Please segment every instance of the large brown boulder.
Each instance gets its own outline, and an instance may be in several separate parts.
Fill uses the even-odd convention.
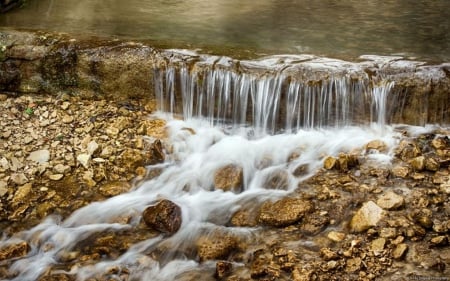
[[[290,225],[295,223],[302,219],[305,215],[313,210],[313,204],[309,201],[304,199],[298,198],[284,198],[274,202],[270,201],[266,201],[261,207],[258,219],[260,223],[272,226],[281,227]]]
[[[146,224],[150,227],[161,232],[169,234],[173,234],[178,231],[181,225],[182,221],[181,213],[181,208],[173,202],[164,199],[160,201],[156,204],[145,209],[143,213],[143,219]]]
[[[225,191],[232,191],[238,193],[242,191],[243,185],[243,168],[233,164],[230,164],[219,169],[215,172],[214,179],[214,185],[215,189],[221,189]]]

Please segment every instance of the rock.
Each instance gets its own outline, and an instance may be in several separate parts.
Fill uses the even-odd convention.
[[[10,166],[9,167],[9,163],[8,160],[4,157],[3,156],[0,160],[0,168],[2,168],[4,170],[8,170]]]
[[[22,203],[25,203],[24,200],[30,193],[32,189],[32,183],[28,183],[19,187],[15,193],[14,192],[14,196],[12,200],[12,204],[13,206],[17,206]]]
[[[49,180],[50,179],[54,181],[58,181],[61,180],[64,176],[63,174],[53,174],[49,176]]]
[[[6,260],[14,258],[18,258],[26,256],[30,248],[27,242],[19,242],[21,243],[17,243],[3,246],[0,249],[0,261]]]
[[[265,183],[265,187],[271,189],[278,189],[287,190],[289,186],[289,175],[287,171],[283,170],[279,170],[272,172],[268,177]]]
[[[97,183],[96,182],[93,178],[93,172],[91,171],[85,171],[83,174],[82,178],[84,182],[87,186],[92,187],[96,186]]]
[[[449,142],[448,138],[444,137],[440,137],[433,139],[431,142],[432,147],[438,150],[443,150],[450,146],[450,142]]]
[[[377,205],[382,208],[386,210],[390,210],[397,209],[403,207],[404,203],[404,198],[401,196],[391,191],[389,191],[381,195],[377,201]]]
[[[385,152],[387,149],[387,144],[380,140],[373,140],[366,144],[366,150],[376,150],[380,152]]]
[[[355,272],[359,270],[360,270],[361,266],[362,260],[360,257],[357,257],[349,259],[346,262],[346,266],[345,271],[350,273]]]
[[[95,141],[90,141],[87,146],[87,151],[89,155],[92,155],[98,150],[99,146]]]
[[[263,224],[279,227],[286,226],[290,225],[299,221],[306,214],[313,210],[313,205],[311,202],[304,199],[296,198],[290,198],[288,197],[274,202],[268,201],[264,202],[261,207],[260,212],[258,217],[258,221]]]
[[[226,277],[230,274],[233,267],[232,263],[231,263],[227,261],[218,261],[216,264],[215,277],[221,279]]]
[[[385,238],[393,238],[397,236],[397,232],[396,228],[392,227],[387,227],[389,228],[382,228],[379,233],[380,237]]]
[[[324,163],[324,168],[328,170],[330,170],[336,168],[338,164],[337,163],[337,159],[331,156],[329,156],[325,158]]]
[[[386,240],[385,238],[380,238],[373,240],[371,244],[371,250],[376,254],[382,252],[384,249],[385,248]]]
[[[3,197],[8,191],[7,186],[7,182],[0,180],[0,197]]]
[[[255,213],[247,210],[240,210],[233,214],[233,215],[230,222],[232,226],[249,227],[253,227],[257,225],[257,214],[253,214]]]
[[[238,243],[238,239],[232,235],[221,233],[217,231],[210,234],[201,236],[196,242],[198,256],[199,256],[201,262],[209,260],[222,259],[227,258],[230,253],[237,248]]]
[[[300,165],[293,171],[293,175],[296,177],[300,177],[306,175],[308,173],[309,169],[309,165],[307,164],[303,164],[301,165]]]
[[[414,158],[410,161],[410,164],[415,171],[419,171],[419,172],[424,170],[425,166],[425,157],[423,156],[419,156]]]
[[[79,154],[77,157],[77,161],[84,167],[87,169],[89,168],[89,164],[91,156],[92,155],[86,154]]]
[[[255,279],[264,278],[263,280],[276,280],[280,275],[280,266],[272,261],[273,257],[271,254],[262,254],[254,253],[255,257],[251,265],[250,274],[251,278]]]
[[[383,216],[383,209],[376,204],[372,201],[367,201],[369,202],[364,203],[362,207],[357,211],[350,222],[350,227],[352,231],[359,232],[365,231],[371,227],[376,226]]]
[[[326,261],[334,260],[339,259],[339,255],[334,251],[333,251],[329,248],[321,248],[320,251],[320,256]]]
[[[39,150],[37,151],[31,152],[27,159],[38,163],[41,164],[49,161],[50,157],[50,152],[47,150]]]
[[[165,199],[160,201],[154,205],[146,208],[143,213],[143,219],[146,224],[150,227],[161,232],[169,234],[173,234],[177,232],[181,225],[182,221],[182,216],[181,208],[174,203]]]
[[[329,239],[335,242],[340,242],[344,240],[346,236],[346,234],[342,232],[332,231],[330,231],[327,236]]]
[[[73,116],[68,115],[64,115],[62,119],[62,122],[66,124],[72,123],[74,120]]]
[[[29,181],[27,177],[22,173],[14,173],[11,175],[11,179],[15,184],[20,185],[22,185],[28,182]]]
[[[214,189],[221,189],[225,191],[232,191],[238,193],[242,191],[243,185],[243,168],[238,166],[231,164],[218,169],[215,173],[214,178]]]
[[[309,236],[312,236],[317,234],[321,232],[329,223],[329,217],[326,215],[321,214],[317,213],[313,213],[306,216],[304,217],[301,223],[300,228],[301,232]]]
[[[53,167],[53,171],[57,173],[58,174],[63,174],[63,175],[67,173],[71,170],[71,167],[67,165],[59,164],[58,164]]]
[[[391,171],[394,176],[402,178],[406,178],[410,172],[408,167],[404,166],[394,166]]]
[[[392,252],[392,257],[397,260],[402,259],[407,251],[408,249],[408,245],[403,243],[399,244],[398,244]]]
[[[340,170],[344,172],[345,172],[352,168],[356,167],[359,163],[359,161],[357,155],[340,153],[337,160],[339,165],[338,165]]]
[[[108,197],[112,197],[129,191],[131,187],[131,186],[128,182],[124,181],[111,181],[113,182],[108,182],[103,185],[99,188],[99,192],[103,195]]]
[[[449,241],[448,242],[448,237],[444,235],[440,235],[442,236],[437,236],[432,238],[430,241],[431,245],[435,247],[440,247],[447,246]]]
[[[407,140],[402,140],[398,146],[396,150],[396,155],[401,159],[404,161],[407,161],[420,155],[421,151],[417,144]]]
[[[148,152],[146,155],[147,156],[145,160],[145,165],[152,165],[160,163],[163,163],[165,160],[165,156],[162,142],[158,139],[152,143]]]
[[[425,168],[426,170],[434,172],[439,171],[440,167],[440,164],[438,160],[434,157],[427,157],[425,160]]]

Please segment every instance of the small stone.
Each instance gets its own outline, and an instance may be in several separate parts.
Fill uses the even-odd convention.
[[[450,145],[447,140],[447,139],[443,137],[440,137],[433,139],[431,142],[432,147],[439,150],[443,150],[444,149]]]
[[[391,191],[389,191],[380,196],[380,197],[377,201],[377,205],[384,209],[389,210],[397,209],[402,207],[404,204],[404,198],[401,196]]]
[[[396,237],[397,233],[397,232],[396,228],[390,227],[392,228],[382,228],[380,232],[380,237],[385,238],[392,238]]]
[[[106,158],[110,157],[111,156],[115,153],[115,149],[111,146],[107,146],[103,148],[100,154],[101,157]]]
[[[49,176],[49,179],[56,181],[60,180],[65,176],[62,174],[53,174]]]
[[[364,203],[362,207],[356,212],[351,221],[350,224],[352,231],[359,232],[365,231],[371,227],[376,226],[383,216],[383,209],[376,204],[372,201],[367,201],[369,202]]]
[[[397,166],[393,168],[392,169],[392,174],[397,177],[404,178],[406,178],[410,172],[408,167],[404,166]]]
[[[88,167],[89,169],[89,164],[91,156],[92,155],[86,154],[81,154],[77,156],[77,160],[81,165],[87,169]]]
[[[26,136],[23,140],[23,144],[28,144],[32,142],[33,140],[34,139],[30,136]]]
[[[11,130],[6,130],[6,131],[2,133],[2,138],[7,139],[11,136],[12,132]]]
[[[414,158],[410,161],[410,164],[415,171],[419,171],[419,172],[424,170],[425,166],[425,157],[423,156],[419,156]]]
[[[26,256],[30,248],[27,242],[18,242],[20,243],[11,244],[4,246],[0,249],[0,261],[6,260],[14,258],[18,258]]]
[[[448,237],[444,235],[440,235],[442,236],[438,236],[431,239],[430,242],[433,245],[431,246],[440,247],[448,245]]]
[[[12,201],[13,206],[16,206],[25,202],[23,202],[25,198],[29,195],[32,189],[32,185],[30,182],[19,187],[15,193],[13,198]]]
[[[341,232],[331,231],[330,231],[327,236],[329,239],[335,242],[339,242],[344,240],[346,236],[346,234]]]
[[[22,173],[15,173],[11,175],[11,179],[14,183],[18,185],[22,185],[28,182],[28,178]]]
[[[268,201],[264,202],[261,207],[259,216],[258,221],[264,224],[280,227],[290,225],[299,221],[305,215],[313,210],[313,204],[309,201],[304,199],[298,198],[292,198],[288,197],[274,202]]]
[[[327,156],[329,157],[325,158],[324,163],[324,168],[328,170],[330,170],[334,168],[336,168],[337,164],[337,159],[331,156]]]
[[[50,152],[47,150],[39,150],[37,151],[31,152],[27,159],[38,163],[41,164],[49,161],[50,157]]]
[[[371,250],[376,253],[383,251],[386,243],[386,239],[384,238],[379,238],[374,240],[373,240],[371,244]]]
[[[397,260],[402,259],[404,256],[408,249],[408,245],[403,243],[399,244],[395,248],[392,253],[392,257]]]
[[[61,108],[61,109],[66,110],[69,108],[70,104],[71,103],[66,101],[62,103]]]
[[[320,249],[320,254],[322,258],[326,261],[333,260],[335,260],[339,258],[339,255],[337,253],[333,251],[329,248],[324,248]]]
[[[380,152],[385,152],[387,149],[387,144],[380,140],[373,140],[366,144],[366,149],[369,150],[376,150]]]
[[[64,115],[66,116],[63,116],[62,121],[63,123],[67,124],[72,123],[74,119],[73,116],[68,115]]]
[[[71,167],[67,165],[59,164],[58,164],[53,167],[54,172],[56,172],[58,174],[64,174],[68,173],[71,169]]]
[[[182,221],[181,213],[181,208],[173,202],[164,199],[152,206],[147,207],[144,211],[142,216],[145,223],[150,227],[161,232],[169,234],[173,234],[177,232],[181,225]]]
[[[90,141],[87,146],[87,150],[89,155],[92,155],[98,150],[99,146],[95,141]]]
[[[8,170],[10,167],[8,160],[4,157],[3,156],[0,160],[0,168],[2,168],[4,170]]]
[[[118,128],[113,127],[109,127],[106,129],[106,133],[110,136],[114,137],[118,135],[120,131],[119,130]]]
[[[8,191],[7,187],[7,183],[4,181],[0,180],[0,197],[3,197]]]
[[[215,277],[221,279],[226,277],[230,274],[233,267],[232,263],[231,263],[227,261],[218,261],[216,264]]]
[[[355,257],[357,258],[348,259],[346,262],[346,272],[355,272],[359,270],[360,270],[362,261],[363,260],[359,257]]]
[[[221,189],[225,191],[232,191],[237,193],[242,191],[243,185],[243,170],[241,167],[231,164],[218,169],[215,173],[214,178],[214,185],[215,189]]]
[[[86,184],[90,187],[94,187],[97,183],[96,182],[93,178],[93,173],[90,171],[86,171],[83,175],[82,179],[83,179]]]

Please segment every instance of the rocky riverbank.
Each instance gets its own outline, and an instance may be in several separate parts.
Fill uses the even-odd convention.
[[[324,158],[324,167],[311,178],[301,183],[296,191],[288,197],[273,201],[256,202],[238,209],[225,225],[231,227],[260,227],[251,237],[240,236],[226,227],[200,237],[187,249],[173,249],[164,244],[147,254],[154,259],[164,261],[167,256],[184,256],[205,264],[215,264],[215,272],[207,266],[181,275],[178,280],[409,280],[420,276],[450,278],[450,248],[449,244],[450,222],[449,196],[450,192],[450,132],[440,129],[430,133],[414,135],[405,130],[396,150],[393,162],[384,166],[372,163],[369,156],[372,151],[384,151],[387,145],[380,141],[372,141],[357,151]],[[26,95],[15,97],[0,94],[0,223],[3,236],[10,236],[19,231],[31,228],[49,215],[66,216],[89,203],[103,200],[130,190],[141,181],[158,175],[147,171],[146,165],[163,162],[170,150],[165,150],[165,124],[163,120],[148,118],[154,109],[154,102],[133,100],[111,101],[90,99],[86,100],[69,95],[53,96]],[[169,201],[162,201],[158,205],[145,211],[143,221],[131,230],[120,232],[102,232],[86,239],[76,247],[60,255],[60,264],[45,273],[39,280],[75,280],[73,275],[58,272],[58,269],[69,270],[80,265],[94,264],[104,259],[117,258],[133,244],[163,233],[175,233],[181,225],[181,209]],[[15,274],[8,269],[12,261],[25,255],[31,250],[26,241],[0,248],[0,278],[11,278]],[[215,173],[215,188],[241,193],[242,170],[235,166],[227,166]],[[127,264],[120,268],[115,267],[91,280],[110,280],[111,276],[120,276],[121,280],[128,280]],[[266,188],[282,188],[286,183],[286,174],[275,173],[267,181]],[[293,174],[298,177],[305,173],[307,166],[299,166]],[[287,161],[291,161],[299,156],[294,153]],[[186,128],[186,132],[195,134],[194,130]]]

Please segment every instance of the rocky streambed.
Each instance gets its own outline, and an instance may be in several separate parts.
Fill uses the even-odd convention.
[[[388,149],[383,141],[372,141],[354,152],[325,157],[323,167],[312,177],[301,183],[295,191],[286,197],[243,205],[221,228],[197,238],[189,248],[174,249],[164,243],[147,254],[165,264],[167,258],[183,256],[201,262],[198,268],[177,276],[178,280],[408,280],[419,276],[448,278],[450,257],[449,237],[450,221],[449,199],[450,187],[450,143],[448,130],[438,129],[422,134],[411,135],[406,128],[395,150],[394,161],[384,166],[370,161],[369,154],[375,151],[382,152]],[[127,192],[144,180],[159,176],[157,171],[148,172],[145,166],[162,162],[170,153],[170,145],[165,138],[165,121],[148,117],[154,109],[154,102],[90,100],[64,95],[57,97],[29,95],[14,97],[1,94],[0,221],[3,236],[9,236],[32,227],[48,215],[58,215],[64,218],[85,205]],[[60,255],[59,263],[46,271],[38,280],[76,280],[69,270],[79,266],[116,258],[137,242],[157,236],[162,232],[170,235],[178,230],[182,211],[172,202],[165,200],[143,212],[143,220],[130,230],[118,232],[100,232],[85,239],[74,248]],[[26,255],[31,250],[26,241],[6,244],[0,248],[0,277],[9,279],[18,274],[10,269],[12,262]],[[225,166],[215,172],[214,188],[239,192],[242,184],[242,170],[237,166]],[[120,267],[113,267],[90,280],[127,280],[130,271],[125,264]],[[276,172],[265,182],[266,188],[283,188],[287,180],[285,172]],[[228,231],[229,226],[234,229],[251,227],[259,230],[249,236],[237,235],[235,231]],[[308,166],[300,166],[292,173],[296,178],[308,171]],[[286,161],[294,161],[297,156],[294,152]],[[193,129],[185,128],[188,133],[195,134]],[[127,215],[122,218],[126,224]]]

